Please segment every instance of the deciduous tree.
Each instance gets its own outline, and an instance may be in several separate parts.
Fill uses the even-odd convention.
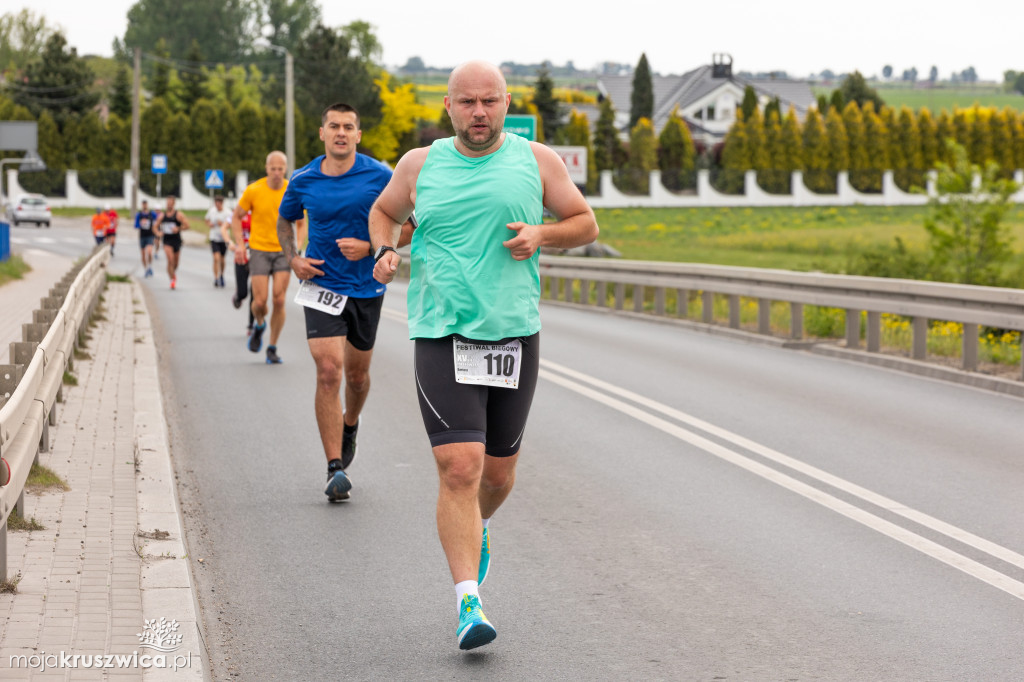
[[[18,88],[13,91],[14,102],[26,107],[35,116],[45,109],[58,117],[64,113],[76,114],[88,111],[97,103],[99,96],[92,89],[94,74],[87,64],[78,56],[76,48],[68,46],[63,34],[58,32],[50,35],[39,58],[29,63],[25,70]]]
[[[1012,240],[1002,220],[1011,207],[1010,197],[1017,189],[1017,185],[1008,180],[1000,178],[997,165],[992,161],[983,166],[970,162],[967,152],[962,146],[950,142],[949,156],[955,160],[952,165],[940,164],[937,182],[938,196],[931,200],[925,226],[929,236],[933,270],[940,279],[968,284],[1000,286],[1002,265],[1012,257]],[[975,185],[975,177],[980,177],[980,183]]]

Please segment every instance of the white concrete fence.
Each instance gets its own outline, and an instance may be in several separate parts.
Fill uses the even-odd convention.
[[[791,178],[792,194],[771,194],[758,187],[756,171],[746,171],[744,178],[744,193],[735,195],[725,194],[713,189],[708,169],[697,170],[696,192],[678,193],[666,189],[661,181],[661,171],[651,171],[650,176],[650,192],[646,195],[634,195],[623,193],[614,186],[613,171],[601,171],[601,195],[586,197],[592,208],[673,207],[836,206],[859,205],[899,206],[904,205],[923,205],[936,194],[934,171],[928,175],[927,190],[922,194],[907,193],[896,186],[893,171],[884,171],[882,178],[882,192],[874,194],[862,193],[851,187],[847,171],[837,174],[837,193],[821,195],[806,188],[801,171],[793,171]],[[119,209],[127,207],[130,203],[132,180],[130,171],[124,171],[122,195],[114,197],[99,197],[91,195],[80,187],[77,170],[67,170],[65,196],[48,198],[52,207],[100,207],[108,203]],[[187,210],[204,210],[210,206],[209,195],[193,186],[193,171],[181,171],[178,207]],[[18,169],[8,169],[8,195],[13,198],[25,193],[18,181]],[[239,198],[249,182],[247,171],[237,171],[233,196]],[[1012,197],[1015,202],[1024,203],[1024,170],[1017,170],[1013,178],[1022,188]],[[160,206],[163,200],[139,191],[139,201],[146,199],[153,206]],[[230,194],[232,188],[225,188],[219,193]]]
[[[130,206],[132,183],[131,171],[123,171],[122,195],[112,197],[100,197],[89,194],[80,185],[77,170],[66,170],[65,197],[47,197],[51,208],[81,207],[94,208],[109,204],[116,209],[124,209]],[[180,185],[177,207],[183,210],[206,210],[211,204],[208,193],[194,187],[192,171],[181,171],[179,175]],[[21,186],[18,180],[18,169],[7,169],[7,196],[12,199],[27,193]],[[215,190],[215,193],[226,194],[232,193],[235,198],[239,197],[248,184],[248,171],[241,170],[236,174],[235,187]],[[140,188],[137,201],[147,200],[152,208],[163,207],[164,199],[145,193]]]

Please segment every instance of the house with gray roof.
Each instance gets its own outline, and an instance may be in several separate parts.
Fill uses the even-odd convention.
[[[784,116],[792,107],[801,122],[808,110],[818,106],[808,81],[785,79],[750,79],[733,75],[731,56],[720,53],[713,55],[711,64],[700,66],[682,75],[652,76],[654,96],[653,122],[655,133],[659,133],[676,107],[689,127],[694,140],[710,144],[720,142],[734,122],[747,86],[753,87],[762,108],[777,96]],[[633,75],[603,75],[598,77],[599,100],[610,99],[616,111],[616,126],[628,137]]]

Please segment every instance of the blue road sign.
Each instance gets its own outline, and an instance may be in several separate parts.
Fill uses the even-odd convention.
[[[151,163],[152,173],[157,174],[166,174],[168,165],[167,164],[167,156],[163,154],[153,154],[151,158]]]
[[[221,189],[224,185],[224,175],[223,170],[205,170],[205,187],[209,189]]]

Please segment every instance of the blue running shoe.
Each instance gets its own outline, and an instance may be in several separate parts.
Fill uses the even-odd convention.
[[[247,346],[250,351],[256,353],[260,351],[262,347],[262,336],[266,327],[266,321],[261,325],[254,325],[252,332],[249,337],[247,342]]]
[[[284,362],[277,353],[276,346],[267,346],[266,357],[266,364],[280,364]]]
[[[340,501],[349,499],[352,486],[351,481],[342,469],[336,469],[328,472],[327,484],[325,488],[324,492],[330,502]]]
[[[478,573],[478,585],[482,585],[488,574],[490,559],[490,549],[488,528],[484,528],[482,535],[482,542]]]
[[[460,608],[460,616],[457,631],[457,637],[460,649],[467,650],[488,644],[496,638],[496,630],[489,622],[481,609],[478,597],[467,594],[463,596]]]

